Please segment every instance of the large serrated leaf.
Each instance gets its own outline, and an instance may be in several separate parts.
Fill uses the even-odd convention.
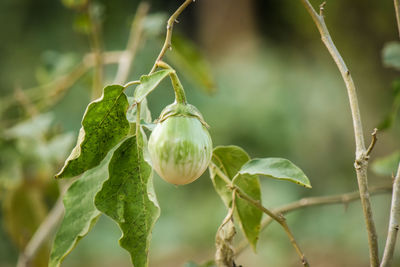
[[[136,88],[134,94],[134,98],[136,102],[141,102],[145,99],[147,95],[155,89],[163,79],[169,75],[169,74],[174,71],[170,69],[164,69],[166,70],[161,70],[153,73],[149,75],[142,75],[140,79],[140,83]]]
[[[69,188],[65,194],[63,201],[64,201],[65,213],[62,223],[56,235],[51,253],[49,266],[52,267],[59,266],[63,260],[74,248],[77,244],[91,229],[97,221],[101,213],[96,208],[94,204],[94,197],[101,188],[102,184],[108,177],[108,165],[110,161],[113,150],[108,153],[106,158],[100,163],[100,165],[88,171],[79,179],[74,182]]]
[[[166,56],[188,80],[193,81],[200,85],[206,93],[211,93],[215,92],[215,84],[211,69],[208,62],[204,56],[195,44],[189,40],[181,36],[174,34],[172,41],[173,50],[172,53],[167,53]]]
[[[128,138],[115,152],[109,166],[109,179],[104,183],[102,188],[95,198],[95,204],[97,208],[117,222],[122,232],[122,236],[119,242],[121,247],[125,248],[130,254],[134,266],[139,267],[148,266],[148,252],[152,228],[159,215],[160,211],[155,195],[152,182],[152,167],[143,159],[143,150],[137,146],[136,136]]]
[[[398,165],[400,161],[400,150],[398,150],[391,154],[384,157],[379,158],[374,161],[372,165],[372,170],[376,173],[380,175],[388,175],[386,176],[394,175],[396,172]]]
[[[77,144],[66,161],[64,166],[60,172],[56,175],[56,178],[64,178],[77,176],[90,169],[96,166],[104,159],[108,152],[124,138],[128,133],[130,127],[126,115],[129,104],[126,96],[123,92],[125,88],[119,85],[112,85],[104,88],[104,92],[102,97],[90,103],[87,108],[82,121],[82,127],[80,131]]]
[[[214,149],[212,159],[212,163],[216,165],[230,180],[234,179],[232,182],[253,199],[261,201],[261,193],[259,179],[256,175],[242,174],[238,174],[241,167],[250,160],[248,155],[242,148],[235,146],[219,146]],[[237,197],[235,202],[237,211],[236,216],[239,223],[246,237],[255,251],[261,224],[262,212],[246,201]],[[210,173],[215,189],[220,196],[227,207],[231,207],[232,195],[231,191],[227,186],[223,179],[218,175],[212,167],[210,169]]]
[[[253,159],[244,165],[239,172],[240,174],[261,175],[276,179],[289,181],[303,186],[308,188],[312,188],[309,180],[302,170],[287,159],[279,158],[261,158],[259,159]]]

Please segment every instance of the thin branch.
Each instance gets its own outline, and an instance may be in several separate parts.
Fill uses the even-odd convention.
[[[153,73],[157,67],[157,62],[162,59],[164,55],[171,46],[171,41],[174,23],[176,23],[178,17],[189,4],[195,1],[196,0],[185,0],[183,4],[178,8],[168,20],[167,25],[167,31],[165,41],[161,50],[150,72],[151,73]]]
[[[332,40],[325,23],[323,13],[319,16],[308,0],[301,0],[306,9],[312,18],[321,35],[321,38],[335,62],[341,74],[346,86],[351,109],[356,147],[356,152],[355,167],[357,175],[357,179],[360,192],[360,196],[367,230],[369,247],[370,261],[371,266],[375,267],[379,266],[379,260],[377,236],[370,200],[367,175],[368,159],[367,151],[365,147],[361,118],[355,86],[351,75],[344,61]]]
[[[238,187],[232,183],[232,182],[226,174],[218,168],[215,164],[211,163],[211,166],[215,171],[218,175],[220,177],[226,182],[228,187],[235,191],[236,188],[236,194],[241,198],[247,201],[254,206],[269,216],[274,220],[280,224],[288,236],[290,241],[295,249],[300,258],[303,265],[305,266],[309,266],[308,262],[304,254],[301,250],[294,237],[286,222],[286,220],[282,214],[277,214],[264,207],[258,200],[255,200],[249,196],[243,191]]]
[[[38,86],[25,89],[22,89],[24,93],[29,98],[31,102],[38,102],[42,101],[44,103],[39,103],[38,106],[39,111],[55,104],[63,96],[66,91],[76,83],[79,78],[80,78],[92,68],[95,64],[95,57],[93,53],[89,53],[84,56],[82,61],[76,65],[72,71],[63,75],[48,83]],[[119,59],[123,52],[124,51],[111,51],[103,53],[103,59],[104,57],[103,65],[119,63]],[[18,100],[12,95],[4,98],[5,100],[0,109],[0,113],[15,105]]]
[[[48,215],[36,231],[25,248],[23,252],[19,255],[18,262],[16,266],[19,267],[23,267],[30,266],[30,262],[35,256],[38,251],[42,246],[50,237],[55,231],[63,215],[64,211],[63,203],[62,202],[62,198],[59,198]]]
[[[134,81],[131,81],[125,84],[124,87],[126,88],[130,86],[140,84],[140,81],[138,80]]]
[[[393,256],[396,243],[397,235],[399,230],[400,224],[400,164],[399,162],[397,173],[394,180],[392,198],[390,218],[389,225],[388,234],[382,260],[381,267],[387,267],[392,265]]]
[[[399,33],[399,38],[400,36],[400,0],[394,0],[395,13],[396,17],[397,24]]]
[[[300,258],[303,265],[304,266],[309,266],[308,262],[304,254],[301,250],[294,237],[289,227],[286,222],[286,220],[282,214],[278,215],[277,215],[269,210],[263,206],[262,206],[260,202],[253,199],[245,193],[239,188],[235,187],[238,188],[237,193],[239,197],[247,201],[254,206],[266,214],[270,216],[270,217],[281,225],[288,236],[292,244]]]
[[[340,204],[348,205],[349,203],[354,201],[360,199],[359,191],[342,194],[330,196],[314,197],[304,198],[294,202],[284,205],[273,210],[272,212],[276,214],[286,214],[293,211],[308,207],[325,205]],[[391,193],[392,185],[389,186],[373,187],[370,190],[371,195],[374,195],[386,193]],[[243,240],[239,245],[236,251],[236,256],[243,252],[245,248],[249,245],[247,241]],[[271,217],[267,217],[262,221],[261,226],[261,231],[268,227],[273,220]]]
[[[372,133],[372,135],[371,133],[372,138],[371,142],[367,150],[366,155],[369,156],[373,149],[377,141],[377,133],[378,129],[376,128],[375,128]]]
[[[143,40],[143,23],[146,16],[149,10],[150,5],[146,2],[141,2],[137,9],[136,13],[132,22],[131,29],[126,50],[122,54],[120,59],[116,76],[114,82],[116,84],[121,84],[125,83],[131,70],[131,67],[140,44]]]
[[[231,208],[230,208],[228,213],[221,225],[219,226],[218,231],[230,220],[233,218],[233,217],[235,206],[236,193],[237,189],[235,187],[232,191],[232,204]]]
[[[28,115],[28,117],[32,117],[38,114],[38,110],[36,106],[32,103],[31,99],[29,99],[23,90],[18,86],[15,87],[15,93],[14,91],[15,98],[21,105],[25,110]]]
[[[319,7],[320,15],[321,16],[325,15],[322,13],[324,13],[324,9],[326,4],[325,0]]]

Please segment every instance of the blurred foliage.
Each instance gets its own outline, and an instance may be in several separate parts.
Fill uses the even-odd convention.
[[[217,12],[222,21],[211,21],[211,10],[202,7],[202,1],[198,1],[182,14],[181,23],[175,25],[174,32],[186,37],[190,55],[191,43],[201,45],[209,41],[220,44],[201,49],[210,61],[217,91],[210,97],[196,89],[205,89],[196,76],[208,79],[201,67],[203,63],[189,65],[172,60],[180,54],[178,42],[168,54],[172,65],[182,74],[189,101],[201,110],[208,124],[215,145],[235,144],[244,147],[252,157],[276,156],[288,158],[304,169],[314,188],[307,190],[271,181],[263,181],[261,186],[265,206],[273,207],[307,196],[344,192],[355,190],[356,182],[353,168],[354,150],[353,133],[344,84],[307,13],[298,1],[254,1],[255,36],[244,38],[236,27],[233,39],[226,38],[225,33],[231,31],[229,13]],[[45,86],[54,79],[70,72],[90,49],[87,36],[90,26],[83,9],[87,1],[4,0],[0,2],[0,36],[6,37],[0,43],[0,199],[2,207],[0,214],[0,266],[14,266],[20,248],[36,228],[38,223],[52,206],[58,195],[58,188],[52,178],[71,147],[79,129],[82,115],[90,99],[91,73],[84,75],[67,91],[54,100],[50,96],[55,86]],[[325,11],[327,23],[333,38],[352,72],[358,90],[365,135],[387,115],[386,131],[380,136],[371,158],[383,157],[398,149],[400,129],[398,114],[399,100],[398,80],[391,84],[399,76],[396,70],[382,66],[382,49],[386,43],[398,39],[392,1],[352,0],[328,1]],[[202,262],[213,257],[215,231],[225,215],[225,210],[207,175],[192,184],[176,188],[155,177],[155,189],[163,212],[155,227],[150,253],[150,266],[182,266],[186,261]],[[347,209],[337,206],[315,208],[289,214],[287,219],[311,264],[317,266],[366,266],[367,239],[363,230],[358,230],[363,223],[360,204],[352,204]],[[129,255],[116,245],[121,231],[105,215],[65,262],[64,266],[129,266]],[[133,81],[149,71],[162,45],[166,16],[176,9],[176,1],[152,0],[151,15],[144,21],[147,40],[139,49],[130,77]],[[297,259],[284,233],[274,224],[260,237],[259,254],[255,255],[249,250],[239,257],[238,263],[248,266],[297,266]],[[108,51],[125,49],[130,26],[138,1],[101,1],[104,46]],[[373,197],[375,215],[381,249],[386,236],[390,196]],[[149,96],[149,108],[156,118],[163,107],[173,101],[173,93],[167,82],[162,82],[161,87]],[[203,19],[210,19],[218,39],[210,40],[199,34]],[[390,58],[384,57],[385,65],[398,66],[398,45],[392,45]],[[14,95],[16,86],[22,88],[32,104],[24,105]],[[115,75],[115,66],[106,66],[104,83],[109,84]],[[31,211],[33,206],[37,206],[31,220],[21,224],[23,210]],[[10,227],[9,218],[21,225],[27,231],[16,234]],[[380,184],[388,180],[371,175],[370,184]],[[18,207],[12,215],[8,212],[10,205]],[[37,114],[31,114],[29,107],[37,108]]]
[[[206,92],[210,94],[215,92],[216,88],[215,83],[213,79],[208,61],[205,60],[204,55],[201,54],[196,46],[192,42],[185,38],[179,36],[179,34],[174,34],[172,40],[172,47],[175,51],[166,55],[167,59],[184,75],[188,81],[192,81],[201,85],[201,88],[204,88]]]
[[[53,125],[54,115],[50,113],[44,113],[22,122],[4,131],[1,136],[0,181],[1,203],[5,229],[9,235],[13,243],[19,250],[23,250],[40,224],[46,216],[48,211],[54,204],[59,194],[57,184],[54,180],[50,179],[58,166],[64,159],[71,147],[75,137],[68,133],[62,133]],[[36,266],[46,266],[49,258],[50,243],[46,242],[45,246],[40,249],[32,264]]]
[[[383,63],[386,67],[392,67],[398,70],[400,70],[400,42],[390,42],[386,44],[385,45],[382,51]]]
[[[384,157],[376,159],[373,163],[372,166],[373,171],[380,175],[391,176],[393,177],[395,175],[400,162],[400,151],[396,151],[396,152]]]

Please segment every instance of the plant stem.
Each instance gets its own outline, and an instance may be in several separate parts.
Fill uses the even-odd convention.
[[[400,164],[399,162],[397,173],[394,179],[393,188],[391,207],[390,219],[387,239],[382,260],[381,267],[387,267],[392,265],[392,261],[398,232],[400,225]]]
[[[367,171],[368,163],[368,156],[365,146],[360,113],[355,86],[349,71],[344,61],[332,40],[325,23],[323,14],[324,6],[324,2],[320,7],[320,14],[317,13],[308,0],[301,0],[308,12],[311,16],[321,35],[321,38],[335,62],[341,74],[346,86],[351,109],[356,147],[356,153],[355,165],[360,195],[368,236],[370,260],[370,264],[375,267],[379,266],[379,261],[377,237],[373,216],[368,187]]]
[[[237,195],[241,198],[247,201],[254,206],[269,216],[274,220],[280,224],[288,236],[292,244],[300,258],[302,262],[303,266],[309,266],[309,265],[306,258],[304,254],[301,250],[294,237],[286,222],[286,220],[282,214],[278,215],[277,215],[261,205],[260,201],[255,200],[249,196],[239,188],[235,186],[235,189],[237,189]]]
[[[140,44],[143,40],[143,22],[148,12],[150,5],[146,2],[141,2],[138,7],[134,18],[132,22],[131,29],[126,49],[121,56],[119,62],[117,73],[114,82],[116,84],[121,84],[125,83],[127,79],[138,48]]]
[[[171,42],[173,27],[175,22],[177,22],[177,18],[190,3],[194,2],[194,0],[185,0],[183,4],[178,8],[168,20],[167,25],[167,31],[165,40],[162,48],[150,72],[150,74],[154,72],[157,67],[157,62],[161,60],[166,52],[171,46]]]
[[[272,212],[276,214],[284,214],[300,209],[313,206],[329,205],[336,204],[344,204],[346,205],[356,200],[360,199],[359,191],[355,191],[357,192],[353,192],[342,194],[329,196],[315,197],[304,198],[294,202],[284,205],[273,210]],[[370,190],[371,195],[386,193],[391,193],[392,185],[389,186],[373,187]],[[236,255],[239,255],[248,245],[248,241],[244,240],[241,242],[236,250]],[[261,226],[261,231],[265,229],[273,220],[271,217],[267,217],[262,221]]]
[[[138,80],[134,81],[131,81],[125,84],[124,87],[126,88],[130,86],[140,84],[140,81]]]
[[[394,0],[395,13],[396,17],[397,24],[399,33],[399,38],[400,36],[400,0]]]
[[[233,222],[233,218],[235,207],[236,189],[232,189],[232,204],[229,210],[227,215],[224,219],[222,223],[219,227],[217,231],[216,238],[216,245],[215,262],[218,267],[228,267],[235,266],[234,259],[235,254],[233,244],[233,239],[236,233],[235,227]]]
[[[173,71],[169,74],[172,83],[175,94],[175,99],[177,103],[186,104],[187,104],[185,92],[181,83],[176,73],[176,72],[171,66],[164,62],[160,60],[161,61],[157,61],[156,66],[156,67],[160,67],[164,69],[169,69]]]
[[[139,102],[137,103],[136,104],[136,134],[137,140],[139,140],[140,132],[140,119],[141,107],[141,103]]]
[[[24,249],[23,253],[20,253],[16,267],[22,267],[31,266],[30,262],[34,257],[45,241],[49,239],[49,237],[53,234],[61,219],[64,212],[64,208],[62,202],[62,198],[59,198],[54,206],[45,219],[40,225]]]
[[[295,249],[300,258],[303,265],[308,267],[309,265],[306,258],[304,254],[301,250],[288,226],[284,217],[281,213],[278,215],[266,208],[257,200],[255,200],[249,196],[243,191],[238,187],[234,185],[227,175],[221,170],[215,164],[211,163],[211,167],[215,170],[216,174],[227,183],[227,186],[233,190],[236,190],[236,194],[241,198],[247,201],[254,206],[269,216],[274,220],[280,224],[288,236],[290,241]]]

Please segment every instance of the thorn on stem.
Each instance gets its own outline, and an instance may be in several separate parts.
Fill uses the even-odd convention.
[[[326,4],[325,0],[320,6],[320,16],[323,16],[324,8]]]
[[[177,19],[173,20],[176,22],[174,23],[179,23],[179,20]]]

